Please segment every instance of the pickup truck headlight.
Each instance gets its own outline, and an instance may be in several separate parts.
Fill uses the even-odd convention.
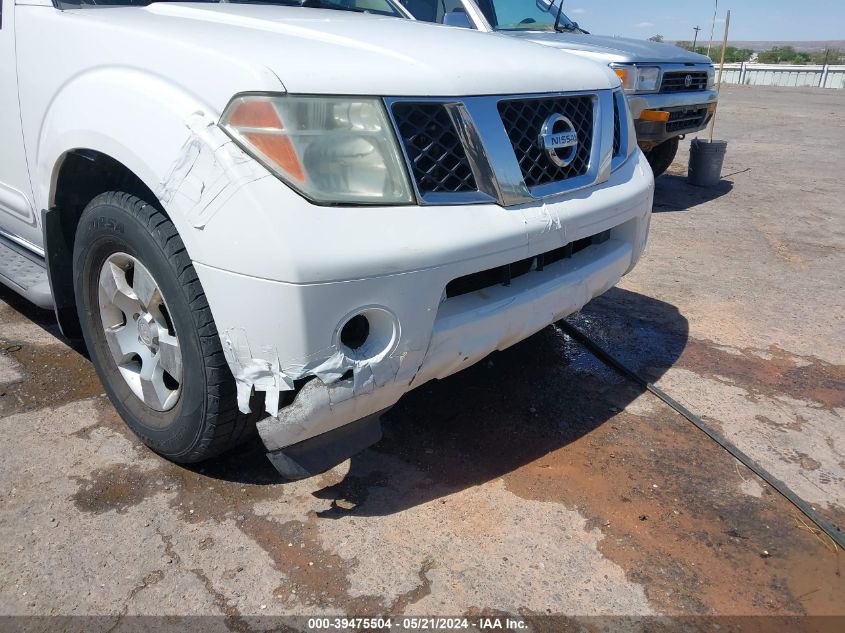
[[[715,68],[712,64],[708,69],[707,84],[707,89],[714,89],[716,81],[716,73]]]
[[[224,113],[220,124],[241,147],[298,192],[317,203],[330,204],[410,204],[413,198],[401,154],[381,99],[365,97],[331,97],[275,95],[245,95],[234,98]]]
[[[611,67],[620,79],[624,90],[628,92],[636,92],[641,91],[645,92],[657,90],[660,75],[660,71],[659,67],[653,66],[611,65]]]

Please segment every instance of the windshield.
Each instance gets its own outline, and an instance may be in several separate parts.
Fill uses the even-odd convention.
[[[485,17],[495,30],[517,30],[554,31],[561,0],[475,0]],[[575,29],[575,25],[565,14],[561,13],[558,25],[558,29]]]
[[[156,2],[208,2],[212,3],[223,2],[242,4],[264,4],[286,6],[304,6],[302,7],[369,13],[397,17],[405,17],[389,0],[60,0],[60,4],[65,8],[104,6],[147,6]]]

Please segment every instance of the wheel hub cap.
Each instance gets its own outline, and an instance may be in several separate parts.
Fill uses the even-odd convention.
[[[141,343],[149,348],[154,352],[158,346],[158,327],[151,314],[147,313],[140,316],[137,320],[137,325],[139,340]]]
[[[116,366],[132,392],[149,407],[158,411],[166,411],[175,406],[181,392],[182,380],[182,359],[179,341],[162,293],[156,281],[145,266],[135,257],[124,253],[116,253],[108,257],[100,271],[98,294],[100,313],[106,341]]]

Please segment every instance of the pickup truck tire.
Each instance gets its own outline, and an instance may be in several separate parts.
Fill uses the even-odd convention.
[[[673,137],[654,147],[645,153],[647,159],[652,168],[653,172],[655,178],[663,174],[673,162],[678,150],[679,142],[679,137]]]
[[[114,406],[131,429],[148,447],[172,461],[186,463],[204,460],[237,445],[253,433],[257,415],[245,416],[238,411],[234,379],[226,362],[215,325],[203,289],[181,239],[169,218],[159,209],[128,193],[108,192],[93,199],[82,212],[75,239],[73,257],[76,302],[83,333],[90,357]]]

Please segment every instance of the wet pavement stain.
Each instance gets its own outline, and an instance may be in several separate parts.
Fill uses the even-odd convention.
[[[712,342],[690,339],[679,361],[679,366],[690,369],[703,376],[729,380],[751,393],[773,397],[786,396],[799,400],[811,400],[828,409],[845,407],[845,366],[831,364],[814,357],[805,357],[791,354],[774,345],[766,349],[745,348],[727,351]]]
[[[317,513],[310,512],[300,520],[281,521],[256,513],[254,509],[258,502],[288,503],[284,485],[269,483],[279,479],[275,471],[264,472],[265,459],[262,447],[253,443],[201,467],[204,472],[197,472],[160,460],[155,468],[145,471],[134,464],[119,464],[92,472],[90,476],[76,479],[79,487],[71,499],[79,511],[97,514],[113,511],[121,513],[155,495],[169,495],[168,505],[182,521],[189,524],[230,522],[266,552],[281,575],[279,587],[273,592],[276,599],[290,606],[301,604],[326,608],[337,607],[354,614],[371,615],[382,614],[389,605],[374,595],[350,596],[348,576],[355,564],[326,549],[320,538]],[[198,568],[191,571],[204,583],[234,631],[248,630],[248,624],[221,591],[211,586],[211,581]],[[421,587],[400,596],[399,603],[404,606],[423,598],[431,588],[425,575],[431,567],[429,563],[421,572]],[[200,542],[200,550],[215,547],[212,538]],[[224,472],[231,480],[214,477]],[[256,480],[262,483],[243,483],[242,479]]]
[[[81,354],[58,341],[42,345],[0,338],[0,353],[8,356],[20,366],[23,378],[11,384],[0,384],[0,418],[48,406],[55,407],[67,403],[101,394],[103,388],[90,362]]]
[[[112,511],[119,513],[125,513],[132,507],[157,494],[173,492],[179,480],[157,470],[147,471],[140,470],[136,464],[117,464],[111,466],[94,470],[87,478],[75,478],[79,486],[78,491],[70,498],[79,511],[90,513],[101,514]]]
[[[56,406],[99,394],[104,391],[91,364],[83,354],[80,344],[73,344],[62,336],[53,312],[37,308],[4,286],[0,285],[0,319],[5,327],[0,332],[0,354],[16,364],[22,376],[10,384],[0,383],[0,417],[49,406]]]
[[[341,607],[350,613],[365,615],[377,615],[383,606],[379,596],[349,596],[348,571],[352,564],[325,549],[320,539],[316,519],[313,515],[304,521],[289,521],[281,523],[269,518],[252,515],[238,527],[270,555],[276,568],[285,575],[292,590],[287,597],[292,600],[295,592],[295,603],[301,603],[307,606],[332,607]],[[284,590],[276,590],[280,596]]]

